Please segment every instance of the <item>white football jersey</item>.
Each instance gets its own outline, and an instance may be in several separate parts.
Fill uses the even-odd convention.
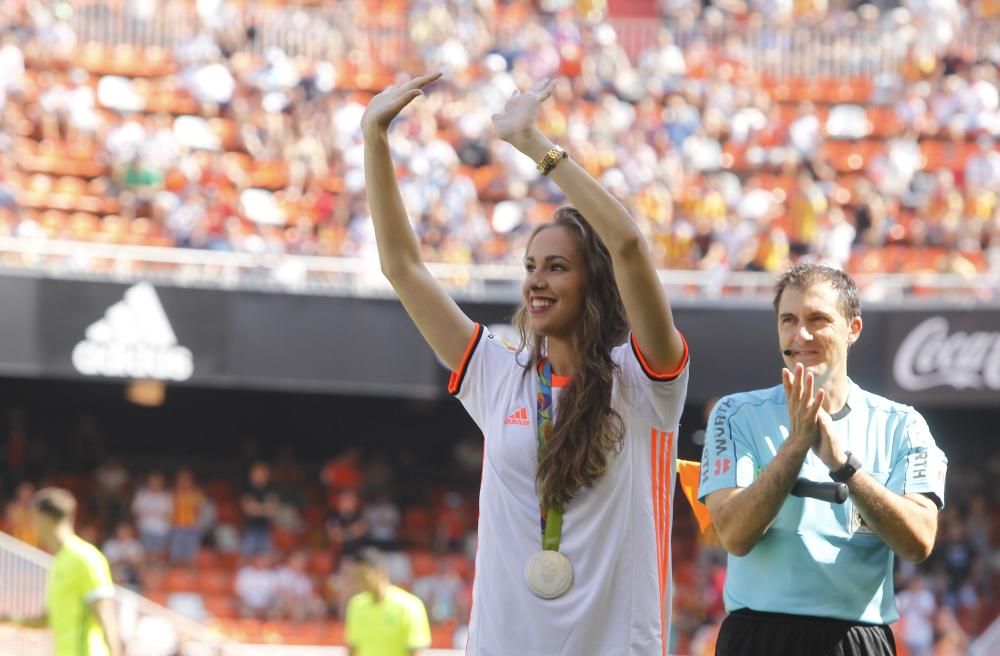
[[[539,502],[536,490],[538,373],[519,364],[515,349],[477,324],[459,371],[453,373],[448,390],[458,397],[486,437],[480,500],[479,536],[471,622],[466,654],[473,656],[665,656],[669,633],[671,598],[670,575],[670,542],[678,425],[689,381],[687,346],[680,368],[666,375],[649,370],[633,340],[614,349],[612,357],[622,370],[613,388],[613,406],[624,419],[625,437],[621,452],[609,456],[608,472],[591,487],[581,490],[565,508],[560,548],[573,564],[574,580],[567,594],[547,601],[534,596],[524,581],[525,564],[541,549]],[[557,423],[559,391],[569,380],[553,375],[554,418]]]

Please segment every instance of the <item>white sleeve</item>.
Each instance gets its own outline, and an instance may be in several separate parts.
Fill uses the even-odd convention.
[[[628,342],[614,349],[612,358],[621,368],[622,383],[626,393],[626,400],[639,417],[664,430],[673,430],[678,424],[686,398],[689,367],[689,355],[686,340],[681,336],[683,347],[683,357],[675,371],[665,373],[657,372],[647,364],[632,334],[630,334]]]
[[[466,410],[481,430],[485,431],[491,412],[505,409],[505,405],[499,402],[501,390],[508,386],[510,377],[522,374],[524,370],[517,362],[516,348],[490,332],[477,322],[458,371],[453,371],[449,382],[448,391],[461,401]]]

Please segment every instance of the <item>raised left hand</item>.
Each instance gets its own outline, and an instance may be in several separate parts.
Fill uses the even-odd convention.
[[[529,91],[522,93],[518,91],[508,100],[502,112],[492,116],[495,132],[498,138],[508,142],[518,148],[531,136],[536,125],[539,106],[550,96],[556,84],[555,80],[546,79],[538,82]]]
[[[813,448],[814,452],[831,471],[838,471],[848,462],[839,439],[835,434],[831,415],[824,409],[820,408],[817,415],[818,433],[818,438]]]

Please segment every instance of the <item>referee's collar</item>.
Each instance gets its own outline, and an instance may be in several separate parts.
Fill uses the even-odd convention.
[[[849,389],[848,395],[843,407],[835,413],[831,413],[831,417],[835,422],[846,417],[850,414],[852,406],[852,402],[855,398],[857,394],[857,385],[848,377]]]

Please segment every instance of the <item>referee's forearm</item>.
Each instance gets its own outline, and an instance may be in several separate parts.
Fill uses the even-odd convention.
[[[848,483],[852,500],[871,529],[885,542],[888,547],[905,559],[914,562],[924,561],[930,555],[936,538],[938,509],[931,500],[922,495],[913,494],[903,496],[896,494],[861,470],[854,475]]]
[[[808,450],[789,440],[784,443],[778,453],[750,486],[732,495],[719,507],[712,512],[717,533],[724,548],[730,553],[737,556],[745,556],[763,536],[774,520],[796,481]]]

